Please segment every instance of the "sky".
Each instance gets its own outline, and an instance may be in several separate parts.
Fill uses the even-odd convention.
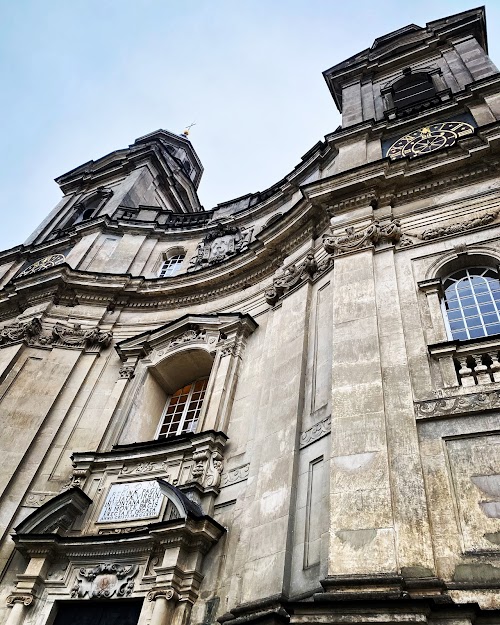
[[[22,243],[62,197],[54,178],[88,161],[132,144],[136,138],[160,128],[179,133],[193,121],[190,139],[206,170],[198,190],[204,209],[247,193],[264,190],[287,174],[313,145],[338,126],[341,120],[321,72],[371,45],[374,39],[411,23],[421,24],[475,7],[473,0],[421,0],[412,3],[401,0],[94,0],[0,0],[0,112],[2,123],[0,161],[0,250]],[[486,0],[486,11],[490,57],[500,66],[500,0]]]

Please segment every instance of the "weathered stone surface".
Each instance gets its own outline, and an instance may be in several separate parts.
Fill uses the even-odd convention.
[[[435,625],[479,625],[497,619],[500,545],[499,345],[494,337],[452,342],[442,286],[448,275],[469,266],[496,268],[500,260],[497,226],[500,213],[500,79],[486,54],[483,9],[477,9],[418,27],[413,25],[376,40],[370,49],[324,73],[342,116],[342,127],[309,152],[298,167],[275,187],[203,210],[196,194],[203,167],[187,137],[159,130],[127,147],[58,178],[65,197],[24,246],[0,254],[0,570],[0,619],[9,623],[52,623],[59,602],[97,602],[104,610],[122,599],[143,601],[139,625],[287,623],[407,623]],[[449,115],[475,129],[446,147],[420,146],[419,158],[386,160],[388,145]],[[433,97],[397,108],[398,80],[420,76]],[[175,256],[183,258],[173,275],[158,276],[164,261]]]

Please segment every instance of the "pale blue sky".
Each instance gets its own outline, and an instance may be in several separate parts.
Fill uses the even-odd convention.
[[[185,125],[195,121],[190,138],[206,169],[199,191],[205,209],[248,192],[265,189],[289,172],[305,152],[339,124],[339,116],[320,72],[370,45],[375,38],[410,23],[420,24],[474,7],[474,2],[459,0],[378,1],[351,0],[0,0],[0,58],[2,135],[0,201],[1,215],[0,250],[20,244],[61,198],[53,178],[85,162],[132,143],[135,138],[159,128],[181,133]],[[500,1],[489,0],[486,4],[490,56],[500,66]]]

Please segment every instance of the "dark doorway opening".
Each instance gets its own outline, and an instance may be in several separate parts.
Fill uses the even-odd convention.
[[[137,625],[142,605],[142,600],[111,600],[107,601],[78,601],[58,604],[57,614],[53,625]]]

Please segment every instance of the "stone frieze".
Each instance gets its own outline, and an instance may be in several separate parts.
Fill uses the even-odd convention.
[[[325,436],[331,432],[331,417],[330,415],[307,430],[301,433],[299,445],[301,449]]]
[[[431,400],[427,400],[414,403],[416,418],[420,419],[432,417],[440,417],[450,415],[458,415],[471,412],[475,412],[500,408],[500,391],[495,391],[463,395],[447,398],[442,398]]]
[[[230,470],[222,475],[221,487],[224,487],[244,481],[248,478],[250,466],[249,462],[247,464],[234,468]]]
[[[467,232],[475,228],[477,228],[493,223],[500,213],[500,208],[496,208],[475,215],[464,220],[456,221],[450,224],[437,225],[431,228],[426,229],[421,232],[415,233],[411,231],[405,233],[409,235],[421,240],[426,241],[455,234],[459,234]]]

